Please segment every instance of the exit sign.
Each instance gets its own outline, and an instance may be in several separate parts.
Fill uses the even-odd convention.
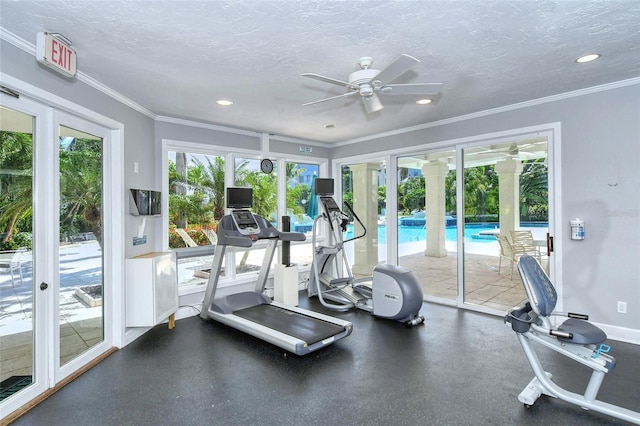
[[[38,61],[48,66],[66,76],[72,77],[76,77],[77,55],[74,49],[70,47],[70,43],[64,41],[49,33],[44,32],[37,34],[36,52],[36,57]]]

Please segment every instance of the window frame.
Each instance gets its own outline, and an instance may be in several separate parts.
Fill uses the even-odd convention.
[[[168,180],[168,155],[170,151],[191,153],[204,155],[219,156],[225,158],[225,188],[235,186],[235,165],[236,159],[260,160],[265,158],[269,158],[276,163],[277,177],[277,207],[276,214],[279,219],[286,210],[286,164],[293,162],[301,164],[318,164],[318,177],[328,176],[329,160],[315,157],[293,156],[287,156],[280,154],[240,148],[234,148],[232,153],[227,146],[168,139],[162,139],[160,179],[162,183],[162,210],[168,212],[169,205],[168,200],[169,189]],[[260,241],[250,248],[240,250],[230,247],[224,255],[233,254],[224,260],[225,270],[229,271],[225,277],[221,277],[218,284],[219,288],[251,284],[255,279],[254,272],[236,274],[236,253],[247,251],[262,250],[266,248],[267,241]],[[165,248],[169,248],[169,215],[162,215],[162,243]],[[179,285],[179,296],[186,295],[203,291],[203,284]],[[309,240],[301,242],[292,242],[291,245],[309,244]],[[276,262],[281,258],[281,252],[278,247]],[[194,253],[194,258],[203,255]],[[305,272],[305,266],[302,266],[301,272]],[[306,265],[307,270],[311,265]],[[189,248],[183,248],[184,252]],[[273,270],[268,276],[272,276]],[[321,236],[320,241],[325,238]],[[227,208],[224,213],[228,213]]]

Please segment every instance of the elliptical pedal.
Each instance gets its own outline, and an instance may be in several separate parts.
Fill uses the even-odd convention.
[[[352,283],[353,279],[349,277],[343,277],[339,278],[335,278],[330,280],[329,283],[331,286],[341,286],[347,285]]]
[[[352,287],[354,292],[355,292],[369,299],[373,297],[373,294],[372,289],[369,285],[363,284],[359,284],[357,285],[353,285]]]

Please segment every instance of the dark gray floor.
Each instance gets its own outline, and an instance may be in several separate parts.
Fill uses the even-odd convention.
[[[525,409],[516,397],[533,375],[514,334],[499,318],[426,303],[421,311],[426,318],[426,325],[409,329],[399,323],[374,318],[361,311],[334,315],[350,320],[355,325],[352,335],[326,348],[303,357],[287,354],[275,347],[217,323],[202,321],[198,316],[178,321],[175,330],[160,325],[110,357],[16,421],[15,425],[250,425],[254,424],[379,425],[618,425],[624,422],[549,398],[542,397],[532,409]],[[640,346],[609,341],[619,366],[605,379],[598,398],[640,412]],[[543,348],[538,352],[543,363],[562,387],[583,393],[590,370]],[[301,300],[301,304],[322,312],[316,301]]]

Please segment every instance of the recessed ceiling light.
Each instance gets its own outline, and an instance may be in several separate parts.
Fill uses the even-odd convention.
[[[219,100],[216,102],[218,105],[225,106],[229,106],[233,104],[233,102],[228,100]]]
[[[421,99],[417,101],[416,100],[416,104],[423,105],[429,104],[433,101],[430,99],[428,99],[424,98],[426,99]]]
[[[580,57],[575,60],[575,62],[580,63],[584,63],[592,61],[598,59],[602,55],[598,54],[589,54]]]
[[[337,127],[333,124],[328,124],[324,126],[326,129],[331,129]]]

